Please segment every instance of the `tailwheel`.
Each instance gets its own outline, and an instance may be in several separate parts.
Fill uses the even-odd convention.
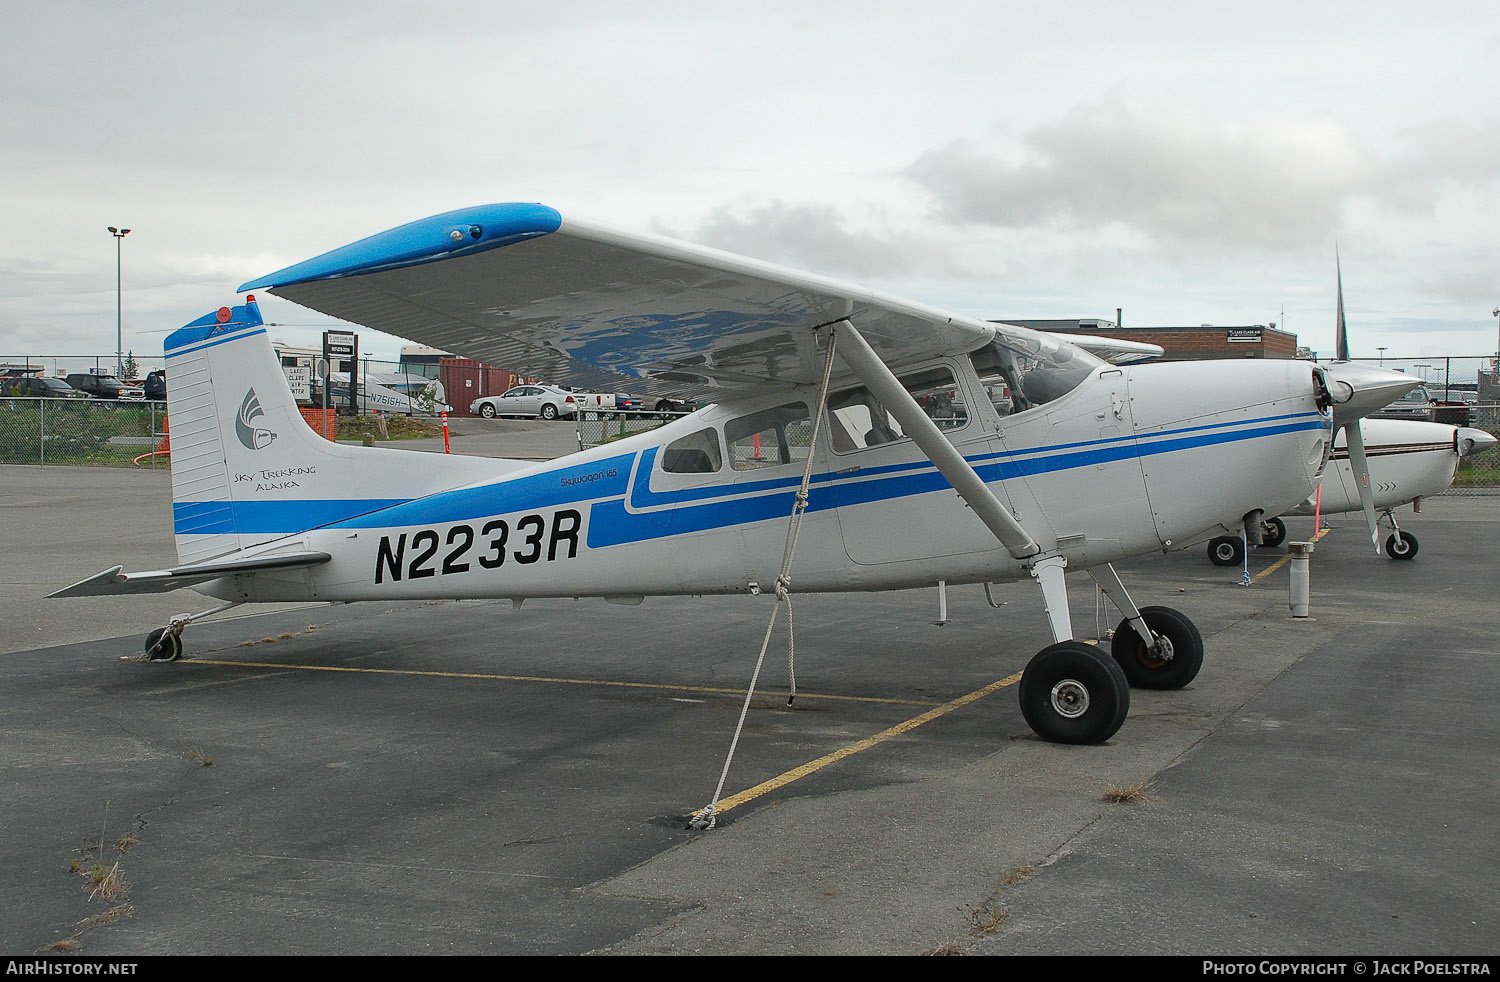
[[[1071,640],[1056,643],[1037,653],[1025,669],[1019,688],[1019,697],[1023,716],[1036,734],[1049,742],[1076,744],[1102,743],[1117,732],[1127,716],[1130,698],[1129,685],[1120,667],[1095,646]]]
[[[1212,539],[1208,544],[1208,556],[1215,565],[1224,566],[1240,565],[1245,560],[1245,553],[1243,541],[1238,537],[1225,536]]]
[[[147,661],[175,661],[181,658],[183,651],[183,646],[180,635],[169,627],[156,629],[147,636],[143,649]]]
[[[1285,540],[1287,533],[1286,527],[1282,519],[1274,517],[1263,521],[1262,526],[1262,545],[1269,547],[1275,547],[1281,545]]]
[[[1398,530],[1388,537],[1385,543],[1387,555],[1394,560],[1410,560],[1418,553],[1418,543],[1416,538],[1407,532]]]
[[[1131,685],[1141,688],[1165,690],[1182,688],[1192,681],[1201,669],[1205,649],[1200,633],[1189,617],[1172,608],[1155,606],[1141,608],[1140,612],[1149,629],[1157,638],[1155,646],[1142,638],[1128,619],[1123,620],[1114,632],[1111,643],[1111,653]]]

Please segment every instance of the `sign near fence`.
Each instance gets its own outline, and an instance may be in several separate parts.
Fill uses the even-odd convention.
[[[311,400],[311,368],[307,366],[285,366],[283,370],[286,376],[294,399],[305,402]]]

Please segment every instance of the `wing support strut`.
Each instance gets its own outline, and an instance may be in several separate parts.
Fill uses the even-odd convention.
[[[1157,635],[1150,629],[1140,611],[1128,594],[1112,564],[1106,564],[1100,567],[1091,568],[1088,572],[1103,593],[1126,618],[1140,637],[1150,639],[1153,649],[1158,644]]]
[[[1041,549],[913,398],[848,319],[833,324],[832,329],[840,339],[839,354],[882,404],[901,424],[902,428],[1014,558],[1025,559],[1039,554]],[[1062,609],[1066,613],[1066,599],[1064,594]]]

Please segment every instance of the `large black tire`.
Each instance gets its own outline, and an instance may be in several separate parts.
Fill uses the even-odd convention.
[[[1286,527],[1283,520],[1278,517],[1274,517],[1263,521],[1262,526],[1262,545],[1268,547],[1275,547],[1281,545],[1285,540],[1287,533]]]
[[[1072,744],[1103,743],[1118,731],[1128,714],[1130,698],[1129,684],[1119,666],[1095,646],[1076,641],[1062,641],[1045,648],[1034,657],[1025,669],[1019,688],[1019,698],[1023,716],[1036,734],[1049,742]]]
[[[1409,560],[1415,557],[1418,551],[1418,543],[1415,537],[1404,531],[1398,531],[1387,538],[1385,545],[1387,555],[1394,560]]]
[[[479,412],[481,416],[487,419],[491,419],[495,417],[497,413],[495,406],[491,403],[483,403],[480,407]]]
[[[557,418],[558,414],[557,408],[551,404],[546,404],[541,407],[540,415],[543,420],[551,421]]]
[[[1141,613],[1149,628],[1162,639],[1162,651],[1154,651],[1139,635],[1129,620],[1122,620],[1114,633],[1111,644],[1111,653],[1131,685],[1140,688],[1165,690],[1182,688],[1191,682],[1201,670],[1204,654],[1204,647],[1200,632],[1188,617],[1171,607],[1155,606],[1141,608]]]
[[[1244,542],[1238,537],[1225,536],[1215,538],[1209,541],[1207,550],[1209,558],[1216,566],[1230,566],[1243,564],[1245,557]]]

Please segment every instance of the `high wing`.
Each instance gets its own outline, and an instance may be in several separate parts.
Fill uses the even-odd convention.
[[[453,211],[392,229],[244,284],[239,292],[261,289],[332,316],[560,384],[701,399],[817,382],[824,361],[811,329],[850,317],[888,365],[979,348],[999,333],[1036,343],[1037,332],[955,315],[878,294],[872,290],[669,239],[623,232],[567,218],[541,204],[500,203]]]

